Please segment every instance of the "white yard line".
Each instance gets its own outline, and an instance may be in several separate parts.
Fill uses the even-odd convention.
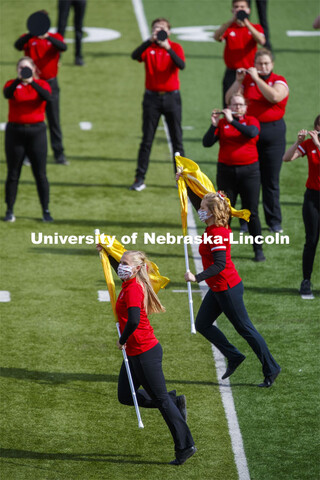
[[[8,291],[0,291],[0,302],[9,302],[11,301],[10,292]]]
[[[81,121],[83,122],[79,122],[80,129],[83,130],[91,130],[92,128],[92,123],[87,121]]]
[[[226,364],[223,356],[212,344],[212,349],[216,367],[220,392],[227,419],[228,425],[235,462],[240,480],[250,480],[250,476],[242,438],[235,408],[231,387],[228,379],[222,382],[219,381],[226,368]],[[143,0],[132,0],[133,6],[143,41],[150,36],[142,1]],[[197,230],[190,202],[188,203],[188,235],[197,235]],[[202,263],[195,245],[191,245],[192,251],[197,273],[203,270]],[[171,155],[173,151],[168,129],[164,117],[163,120],[168,143]],[[206,293],[202,291],[202,297]]]
[[[98,301],[103,302],[110,302],[110,296],[108,291],[106,290],[98,290]]]

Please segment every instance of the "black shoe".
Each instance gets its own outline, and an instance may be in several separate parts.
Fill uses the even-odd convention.
[[[245,234],[243,233],[248,233],[248,225],[246,221],[245,223],[241,223],[240,228],[240,233]]]
[[[314,296],[311,287],[311,283],[309,279],[304,279],[301,284],[299,292],[301,296],[302,299],[314,299]]]
[[[261,384],[257,385],[262,388],[267,388],[271,387],[274,382],[281,371],[281,367],[275,374],[268,376],[265,377],[263,382]]]
[[[51,216],[49,211],[47,210],[43,212],[43,222],[53,222],[53,218]]]
[[[263,253],[262,249],[260,249],[255,251],[255,255],[253,259],[253,261],[258,262],[262,262],[266,260],[266,259]]]
[[[176,458],[172,461],[169,464],[178,466],[183,464],[192,456],[196,453],[197,449],[194,445],[193,446],[182,450],[176,450]]]
[[[146,184],[145,186],[144,181],[142,178],[136,178],[134,182],[130,187],[129,190],[141,191],[146,188]]]
[[[245,359],[246,357],[245,355],[241,355],[241,356],[237,362],[228,362],[228,366],[225,372],[221,378],[224,379],[225,379],[231,376],[234,372]]]
[[[84,66],[85,64],[85,63],[82,57],[81,56],[77,56],[75,59],[75,65],[80,66]]]
[[[69,165],[69,163],[66,159],[64,155],[65,154],[61,154],[55,158],[55,160],[56,164],[63,165]]]
[[[16,219],[13,213],[14,212],[7,211],[5,216],[3,220],[6,222],[10,222],[11,223],[15,222]]]
[[[283,231],[282,227],[279,223],[279,225],[275,225],[270,227],[269,230],[271,232],[278,233],[282,233]]]
[[[185,395],[181,395],[176,397],[176,405],[180,412],[184,420],[187,421],[187,410],[186,399]]]

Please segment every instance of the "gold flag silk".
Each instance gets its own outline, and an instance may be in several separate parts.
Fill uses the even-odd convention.
[[[202,172],[197,164],[193,161],[187,158],[179,156],[176,156],[175,159],[178,173],[181,173],[181,176],[178,181],[178,188],[182,210],[182,204],[181,197],[179,189],[179,181],[183,178],[188,187],[199,197],[201,198],[208,193],[215,193],[216,191],[212,183],[208,177]],[[248,209],[237,210],[232,207],[229,199],[226,198],[231,210],[231,216],[241,218],[248,222],[250,218],[251,213]]]
[[[161,275],[160,274],[159,270],[157,265],[149,260],[147,268],[149,277],[153,288],[156,294],[161,289],[165,288],[170,281],[170,279]],[[104,249],[103,253],[106,252],[106,254],[110,255],[119,263],[123,254],[127,251],[123,246],[118,240],[114,239],[113,245],[109,246],[105,243],[99,242]],[[110,263],[108,259],[109,265]]]
[[[100,253],[100,258],[102,263],[104,274],[108,289],[113,312],[116,322],[118,321],[116,311],[116,297],[115,286],[112,272],[110,263],[107,252],[103,249]]]

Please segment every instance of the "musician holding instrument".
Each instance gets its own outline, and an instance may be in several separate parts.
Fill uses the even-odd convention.
[[[211,115],[211,125],[203,138],[203,147],[210,147],[219,141],[220,146],[219,150],[217,170],[217,186],[227,194],[232,206],[236,205],[237,196],[241,195],[242,207],[251,211],[251,217],[248,225],[249,233],[254,237],[261,236],[261,226],[258,213],[258,209],[260,185],[260,173],[258,159],[258,153],[256,145],[259,137],[260,127],[259,121],[255,118],[247,115],[247,106],[242,93],[231,96],[228,108],[221,111],[214,109]],[[254,261],[260,262],[265,260],[262,245],[253,243]]]
[[[282,232],[282,219],[280,203],[280,194],[279,179],[286,142],[285,138],[286,126],[283,119],[289,94],[289,88],[285,78],[272,72],[274,66],[272,53],[266,49],[262,48],[256,54],[254,67],[247,69],[238,69],[236,79],[227,92],[226,97],[227,103],[235,93],[242,93],[248,102],[248,115],[252,115],[259,120],[261,129],[257,145],[261,178],[264,211],[266,222],[271,232]]]

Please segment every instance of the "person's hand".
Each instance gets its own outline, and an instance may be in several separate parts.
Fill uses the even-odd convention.
[[[187,271],[184,276],[186,282],[196,282],[196,279],[194,274],[189,271]]]
[[[100,253],[103,249],[103,248],[100,244],[96,244],[96,248]]]
[[[255,67],[250,67],[247,71],[250,75],[251,77],[254,81],[260,78],[257,70]]]
[[[215,109],[214,109],[211,114],[211,122],[214,127],[216,127],[218,124],[220,116],[219,110]]]
[[[157,40],[157,44],[161,47],[167,50],[169,50],[171,47],[169,43],[168,39],[167,39],[163,41]]]
[[[303,142],[304,141],[307,134],[308,133],[307,130],[303,129],[298,132],[298,137],[297,139],[299,144]]]
[[[119,339],[117,342],[117,348],[120,350],[126,349],[126,343],[123,345],[120,344]]]
[[[176,172],[176,177],[175,178],[177,182],[182,175],[182,173],[180,172]]]
[[[228,108],[222,110],[224,114],[226,120],[230,123],[233,121],[232,111]]]
[[[49,37],[49,33],[47,32],[43,35],[37,37],[40,39],[44,39],[48,37]]]
[[[20,75],[19,77],[23,84],[30,84],[32,83],[34,79],[33,76],[32,76],[28,78],[22,78]]]
[[[313,131],[308,131],[308,133],[310,136],[313,142],[318,149],[320,148],[320,143],[318,134],[320,133],[316,130],[311,130]]]
[[[246,75],[247,71],[247,70],[243,68],[240,68],[236,70],[236,81],[239,81],[237,82],[242,83]]]

